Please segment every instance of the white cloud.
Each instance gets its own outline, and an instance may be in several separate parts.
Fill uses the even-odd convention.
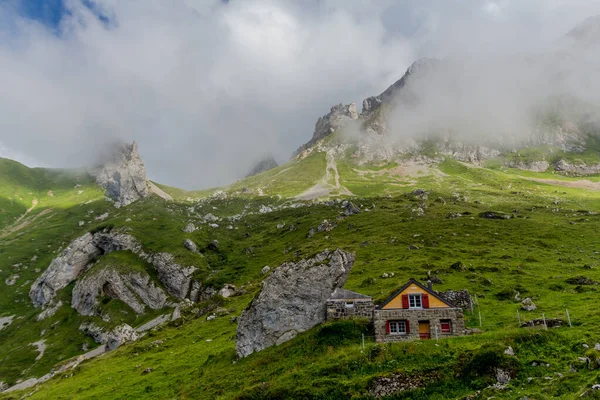
[[[116,140],[137,140],[151,178],[168,184],[195,188],[227,183],[242,175],[257,155],[273,151],[281,161],[311,136],[316,119],[327,112],[331,104],[354,102],[379,93],[401,76],[417,55],[448,56],[468,48],[474,55],[494,47],[505,52],[531,48],[556,39],[585,16],[599,11],[598,2],[545,0],[461,1],[433,0],[418,2],[339,0],[305,1],[233,0],[226,4],[217,0],[129,0],[95,0],[94,7],[111,20],[106,25],[78,0],[70,0],[67,4],[72,14],[63,18],[58,35],[40,25],[17,16],[12,8],[0,4],[0,47],[0,83],[5,95],[0,97],[0,144],[43,164],[55,166],[78,166],[94,161],[104,146]],[[502,13],[486,17],[485,4],[496,4]]]

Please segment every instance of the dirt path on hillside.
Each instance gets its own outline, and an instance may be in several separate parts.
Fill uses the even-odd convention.
[[[294,197],[296,200],[311,200],[330,195],[334,192],[337,192],[337,195],[342,195],[353,196],[353,193],[344,186],[340,184],[340,177],[333,151],[329,150],[326,154],[326,162],[327,160],[325,175],[320,182],[315,185],[304,192]],[[333,185],[329,182],[333,180]]]
[[[551,179],[538,178],[524,177],[520,176],[520,178],[531,181],[535,181],[535,182],[553,185],[560,186],[585,189],[594,190],[600,190],[600,182],[594,182],[586,179],[574,181],[566,181]]]
[[[18,231],[24,228],[34,221],[38,218],[47,214],[53,211],[53,209],[47,209],[43,210],[38,214],[30,218],[24,219],[27,215],[37,204],[37,200],[35,200],[36,203],[29,209],[28,209],[26,213],[21,216],[11,225],[7,227],[0,231],[0,240],[8,236],[13,233]]]

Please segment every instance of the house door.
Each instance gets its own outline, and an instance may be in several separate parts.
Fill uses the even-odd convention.
[[[421,339],[429,339],[430,337],[430,322],[428,321],[419,321],[419,335]]]

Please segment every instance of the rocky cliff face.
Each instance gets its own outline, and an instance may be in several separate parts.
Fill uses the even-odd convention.
[[[105,296],[125,302],[137,313],[143,313],[146,306],[152,309],[159,309],[165,306],[168,294],[179,299],[187,298],[194,283],[190,275],[196,270],[194,266],[185,267],[176,263],[173,256],[168,253],[147,254],[134,237],[123,233],[103,231],[95,233],[87,233],[76,239],[57,257],[53,260],[47,269],[31,286],[30,297],[36,307],[50,307],[58,291],[64,288],[73,281],[77,281],[72,294],[72,305],[81,315],[92,315],[96,312],[100,297]],[[120,271],[111,269],[91,270],[87,275],[83,274],[92,268],[95,258],[111,252],[129,250],[153,266],[160,282],[168,292],[155,285],[148,273]],[[198,293],[193,294],[198,298]]]
[[[412,91],[404,90],[411,81],[424,77],[438,67],[443,63],[439,60],[431,58],[421,58],[413,63],[407,70],[403,76],[379,95],[363,100],[363,108],[360,115],[363,119],[367,120],[367,125],[365,129],[369,128],[368,119],[374,115],[382,105],[393,105],[399,101],[410,102],[415,101],[415,95]]]
[[[445,96],[470,96],[468,83],[460,80],[463,68],[452,61],[424,58],[416,61],[408,68],[403,76],[379,95],[365,98],[360,116],[356,117],[355,107],[340,105],[333,107],[329,113],[318,119],[312,139],[294,154],[306,154],[305,150],[315,148],[322,150],[329,145],[321,143],[316,144],[351,120],[358,119],[356,125],[361,133],[357,140],[349,138],[358,149],[352,156],[359,163],[405,160],[409,157],[427,157],[434,161],[442,161],[445,157],[476,164],[511,150],[521,147],[546,145],[559,148],[567,152],[581,152],[585,150],[588,137],[586,131],[598,131],[598,124],[590,130],[593,119],[589,116],[594,113],[585,103],[569,97],[548,99],[531,110],[531,126],[522,128],[528,132],[518,132],[514,136],[498,135],[494,137],[483,135],[479,137],[464,131],[463,127],[451,118],[444,122],[444,115],[432,114],[431,128],[421,119],[427,119],[422,114],[427,112],[429,101],[440,93]],[[416,124],[410,117],[412,113],[419,116]],[[456,84],[448,83],[455,75],[458,79]]]
[[[100,232],[95,234],[87,233],[76,239],[54,259],[41,276],[32,284],[29,295],[32,301],[36,307],[48,305],[53,299],[58,291],[62,289],[75,280],[88,269],[93,259],[100,255],[119,250],[139,250],[141,246],[132,236],[124,234],[113,234]]]
[[[326,320],[326,301],[334,290],[343,286],[355,260],[353,255],[338,249],[334,251],[326,250],[309,259],[305,259],[296,263],[292,262],[285,263],[274,270],[264,282],[263,289],[238,319],[236,349],[238,356],[243,357],[270,346],[282,343],[295,337],[299,333],[307,330]]]
[[[352,121],[358,119],[358,115],[355,104],[353,103],[347,105],[339,104],[332,107],[329,113],[319,118],[315,126],[315,129],[311,140],[299,148],[294,154],[296,155],[313,146],[319,141],[323,139]]]
[[[116,148],[110,160],[100,167],[91,172],[99,185],[106,189],[106,195],[114,201],[117,207],[126,206],[133,202],[150,195],[149,187],[147,183],[145,166],[139,155],[136,141],[130,145],[123,145]]]
[[[58,291],[62,289],[84,272],[90,261],[96,256],[101,254],[101,250],[93,244],[93,236],[90,232],[74,240],[59,256],[55,258],[44,272],[32,285],[29,295],[32,301],[36,307],[47,305],[52,301]]]

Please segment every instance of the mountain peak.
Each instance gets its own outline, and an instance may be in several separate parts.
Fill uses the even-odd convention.
[[[91,172],[99,185],[106,189],[106,195],[115,201],[116,207],[125,206],[133,202],[150,195],[146,177],[146,170],[143,162],[140,156],[137,143],[134,141],[132,144],[120,143],[116,145],[104,164]]]

